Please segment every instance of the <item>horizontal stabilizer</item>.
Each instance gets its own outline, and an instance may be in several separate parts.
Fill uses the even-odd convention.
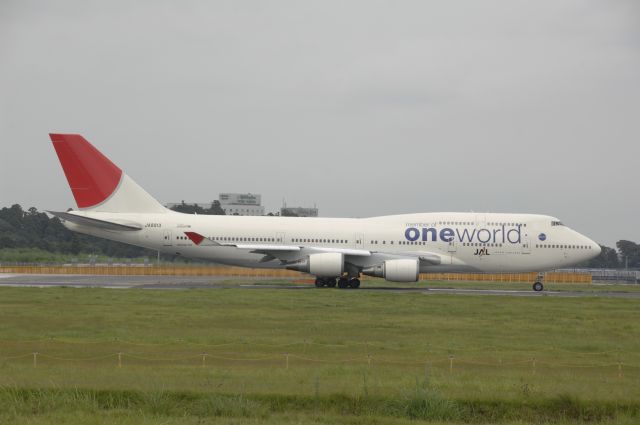
[[[91,218],[66,212],[46,211],[49,213],[61,219],[80,225],[94,227],[109,230],[132,231],[142,230],[142,225],[132,222],[115,222]]]

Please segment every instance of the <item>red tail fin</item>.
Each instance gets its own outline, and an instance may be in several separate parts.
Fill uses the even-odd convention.
[[[122,171],[80,135],[74,134],[49,134],[79,209],[92,207],[104,201],[115,191],[122,177]]]

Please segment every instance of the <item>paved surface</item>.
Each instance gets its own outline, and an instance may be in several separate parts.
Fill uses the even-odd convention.
[[[304,290],[331,290],[329,289],[316,289],[312,284],[296,284],[294,280],[287,284],[268,284],[274,278],[248,278],[225,276],[106,276],[84,275],[18,275],[0,274],[0,286],[21,287],[81,287],[163,289],[168,290],[232,288],[253,289]],[[516,290],[492,289],[467,289],[451,288],[447,289],[418,287],[414,288],[384,287],[367,287],[365,282],[359,291],[379,291],[403,293],[408,292],[420,293],[428,295],[442,294],[480,296],[559,297],[598,297],[621,298],[640,298],[640,292],[586,291],[546,291],[540,292]],[[236,283],[230,282],[236,279]]]

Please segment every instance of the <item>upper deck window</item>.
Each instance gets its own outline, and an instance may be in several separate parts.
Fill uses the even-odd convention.
[[[553,226],[563,226],[563,223],[559,221],[552,221],[551,224]]]

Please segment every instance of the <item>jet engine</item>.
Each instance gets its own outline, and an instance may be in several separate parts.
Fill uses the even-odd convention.
[[[305,258],[289,264],[285,267],[288,269],[305,272],[316,276],[325,277],[337,277],[342,275],[344,271],[344,255],[341,253],[327,252],[329,253],[318,253],[312,254]]]
[[[381,277],[389,281],[402,282],[416,282],[419,278],[419,259],[395,259],[385,261],[380,265],[375,266],[363,269],[362,273],[370,276]]]

